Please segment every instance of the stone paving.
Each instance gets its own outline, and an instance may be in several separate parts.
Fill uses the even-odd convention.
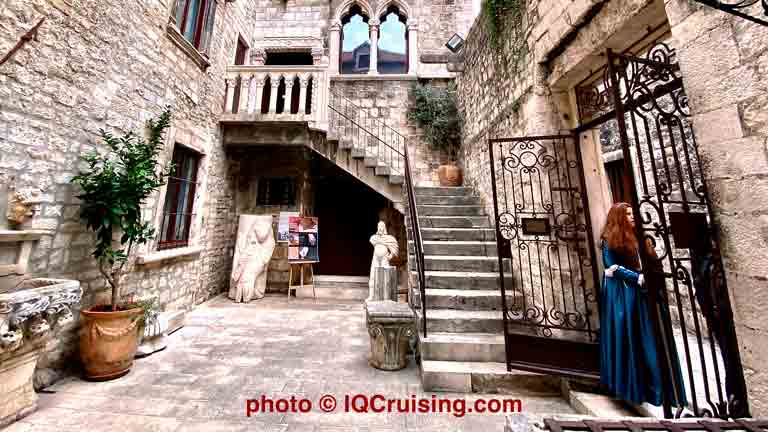
[[[270,297],[244,305],[236,304],[221,296],[198,307],[187,316],[186,326],[172,335],[167,350],[137,361],[129,375],[115,381],[98,383],[84,381],[75,377],[60,381],[41,393],[38,411],[5,429],[9,432],[47,432],[86,429],[126,431],[220,431],[312,432],[504,431],[505,416],[501,414],[470,414],[458,418],[451,414],[343,413],[343,397],[348,394],[380,394],[388,398],[429,398],[433,396],[467,400],[468,407],[477,398],[520,398],[523,412],[561,414],[574,412],[566,402],[558,397],[432,393],[422,392],[417,368],[413,361],[407,369],[396,372],[377,371],[367,364],[369,342],[362,303],[336,301]],[[246,400],[260,398],[262,394],[272,398],[307,397],[313,402],[309,413],[259,413],[245,417]],[[318,400],[324,394],[334,395],[339,402],[335,412],[325,413],[319,409]]]

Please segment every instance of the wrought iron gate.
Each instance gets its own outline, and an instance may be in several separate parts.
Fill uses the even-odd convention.
[[[719,247],[712,209],[691,124],[689,108],[674,50],[663,42],[651,47],[644,57],[608,52],[608,64],[603,86],[614,105],[626,170],[630,174],[632,206],[635,211],[637,236],[651,246],[640,250],[650,314],[655,323],[664,388],[665,416],[694,416],[741,417],[749,415],[743,374]],[[681,365],[682,379],[673,372],[677,362]],[[672,414],[673,405],[680,407]]]
[[[599,370],[597,295],[598,279],[580,150],[575,137],[571,135],[489,139],[489,146],[497,238],[507,361],[507,367],[552,374],[597,378]]]

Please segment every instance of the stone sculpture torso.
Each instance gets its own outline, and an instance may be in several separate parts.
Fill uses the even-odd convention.
[[[264,296],[266,289],[267,273],[268,267],[275,245],[272,227],[272,216],[240,215],[237,244],[234,258],[232,275],[229,293],[229,297],[237,302],[248,302],[254,299],[259,299]]]

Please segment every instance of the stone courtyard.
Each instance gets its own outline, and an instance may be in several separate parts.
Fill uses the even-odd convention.
[[[129,431],[260,431],[268,432],[329,431],[347,432],[456,431],[502,431],[506,416],[499,414],[469,414],[459,419],[451,414],[341,413],[343,395],[380,394],[388,398],[429,397],[478,399],[507,398],[521,399],[524,413],[573,413],[568,403],[558,396],[423,393],[415,362],[411,361],[407,369],[395,372],[378,371],[367,364],[369,341],[361,302],[288,298],[274,295],[248,304],[235,304],[220,295],[187,314],[186,325],[171,335],[168,349],[136,361],[131,373],[119,380],[96,383],[73,377],[61,380],[40,394],[38,411],[8,427],[5,432],[47,432],[86,429]],[[272,398],[306,397],[314,402],[310,413],[260,413],[245,417],[245,400],[260,398],[262,394]],[[339,402],[335,413],[324,413],[318,409],[317,401],[324,394],[334,395]]]

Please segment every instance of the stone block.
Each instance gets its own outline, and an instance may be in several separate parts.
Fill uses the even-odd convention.
[[[768,277],[752,276],[741,275],[733,272],[726,272],[726,275],[731,298],[734,317],[734,322],[752,329],[765,332],[768,332],[768,324],[765,319],[765,312],[768,308]]]
[[[741,138],[745,136],[741,123],[738,105],[730,105],[715,110],[693,116],[692,120],[696,137],[696,142],[700,145],[711,143],[720,143]]]
[[[365,305],[367,327],[370,337],[370,345],[371,355],[369,359],[369,364],[377,369],[393,371],[405,368],[408,364],[407,354],[411,338],[415,337],[415,314],[406,303],[400,303],[387,300],[385,301],[367,301]]]
[[[765,137],[752,136],[730,141],[699,143],[699,153],[702,160],[706,161],[707,170],[706,175],[711,179],[737,179],[748,176],[768,174],[768,154],[765,147]],[[727,129],[724,122],[723,126]]]

